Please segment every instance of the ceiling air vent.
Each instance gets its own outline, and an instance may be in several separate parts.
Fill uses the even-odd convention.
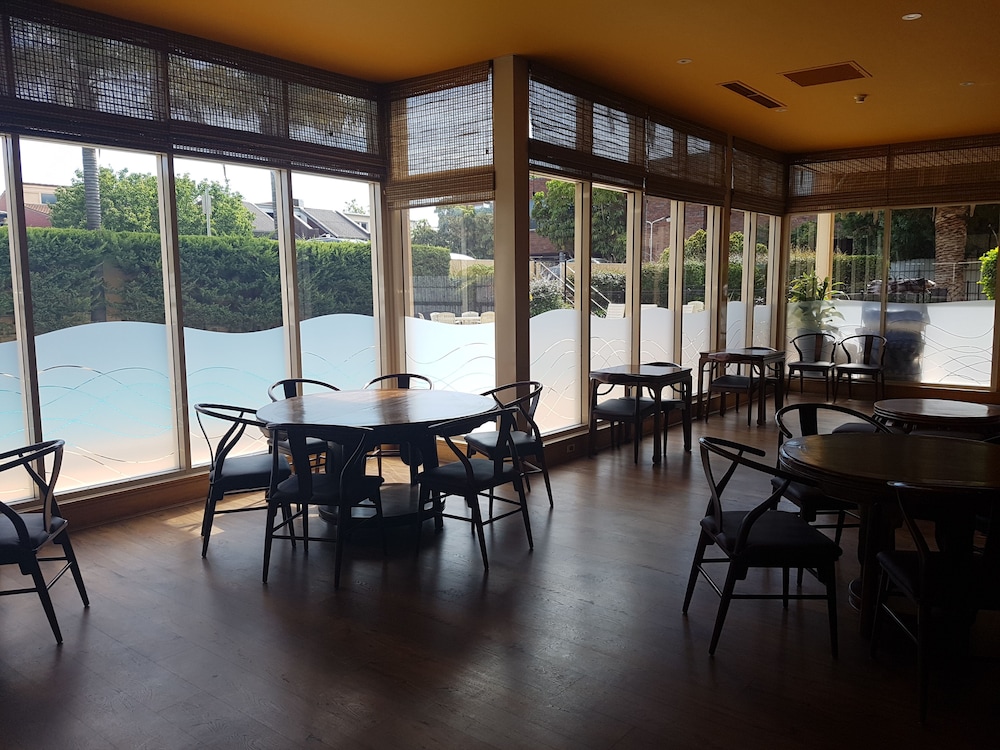
[[[782,74],[791,81],[803,87],[825,84],[870,77],[870,74],[853,61],[784,73]]]
[[[760,105],[770,109],[780,108],[786,106],[781,103],[771,98],[739,81],[735,81],[720,84],[721,86],[730,90]]]

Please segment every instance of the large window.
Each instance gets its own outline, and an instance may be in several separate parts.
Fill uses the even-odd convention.
[[[628,363],[630,359],[630,323],[632,311],[626,308],[626,287],[629,282],[627,258],[627,196],[624,192],[601,188],[593,188],[591,205],[590,290],[590,369],[599,369]]]
[[[405,322],[406,370],[430,376],[436,388],[477,393],[493,388],[495,384],[495,314],[493,290],[493,204],[489,203],[438,206],[430,210],[410,210],[409,215],[411,231],[411,260],[409,272],[411,308]]]
[[[576,282],[576,257],[575,253],[577,230],[575,219],[577,188],[576,183],[533,176],[530,296],[529,300],[531,377],[545,385],[537,417],[540,428],[547,431],[574,426],[582,420],[580,356],[581,348],[581,319]]]
[[[828,330],[840,338],[857,333],[879,333],[888,339],[884,359],[887,381],[982,387],[990,386],[994,311],[990,251],[997,244],[993,228],[1000,219],[1000,205],[985,205],[847,212],[798,217],[792,220],[789,278],[793,281],[815,271],[817,281],[831,280],[827,300],[807,303],[792,295],[789,304],[789,337],[803,330]],[[884,239],[886,214],[891,215],[887,258]],[[987,284],[980,282],[985,267]]]
[[[706,276],[709,260],[708,249],[717,247],[716,221],[711,221],[718,209],[702,204],[688,203],[683,205],[683,245],[682,260],[683,264],[682,351],[682,365],[696,369],[699,359],[699,353],[710,349],[710,316],[716,313],[706,297]]]
[[[373,246],[366,219],[371,215],[367,184],[293,172],[292,181],[296,235],[296,252],[303,376],[333,384],[342,389],[360,388],[377,374],[372,259]]]
[[[6,169],[0,169],[0,437],[0,451],[10,450],[28,442],[26,438],[22,375],[19,358],[10,260],[9,243],[9,213],[11,209],[11,196],[7,189],[6,178]],[[23,498],[30,492],[28,477],[22,472],[7,471],[0,474],[0,500],[7,502]]]
[[[174,161],[186,362],[186,382],[190,407],[201,402],[257,407],[265,402],[267,387],[288,372],[284,357],[279,256],[272,218],[258,207],[272,199],[272,171],[220,162],[180,159]],[[207,447],[192,423],[192,454],[195,464],[208,460]]]
[[[663,198],[647,196],[645,202],[640,279],[640,362],[665,361],[675,361],[673,311],[670,307],[670,260],[680,255],[671,251],[672,202]]]
[[[166,338],[163,333],[164,307],[155,156],[52,142],[22,140],[22,180],[27,184],[55,185],[56,202],[48,205],[47,215],[28,230],[28,251],[43,438],[62,438],[67,442],[59,488],[64,490],[107,483],[177,468],[181,461],[177,453]]]

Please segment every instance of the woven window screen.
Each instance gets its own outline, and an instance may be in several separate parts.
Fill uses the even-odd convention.
[[[819,211],[828,211],[841,209],[878,207],[887,205],[888,165],[888,148],[882,147],[875,149],[859,149],[825,153],[797,158],[790,164],[788,208],[790,212]]]
[[[733,181],[732,208],[756,211],[777,215],[783,214],[787,196],[787,169],[783,155],[746,141],[736,140],[733,145],[732,165]]]
[[[468,203],[492,200],[494,196],[492,71],[489,62],[390,85],[388,90],[389,124],[389,173],[386,189],[389,207],[404,208],[449,203]]]
[[[386,172],[378,130],[378,86],[211,42],[64,6],[20,0],[6,0],[0,18],[4,34],[0,90],[0,128],[16,133],[281,166],[296,164],[301,168],[370,179],[382,179]]]
[[[651,115],[647,127],[646,151],[647,159],[647,192],[674,199],[709,203],[721,205],[724,201],[728,188],[725,177],[725,161],[726,137],[721,133],[658,113]]]
[[[953,202],[997,202],[1000,198],[1000,135],[995,135],[922,143],[901,144],[890,147],[890,167],[888,191],[888,206],[909,206]]]
[[[567,175],[629,187],[642,188],[645,174],[645,108],[636,102],[613,95],[597,87],[536,64],[531,65],[529,83],[529,162],[534,169],[555,170]]]

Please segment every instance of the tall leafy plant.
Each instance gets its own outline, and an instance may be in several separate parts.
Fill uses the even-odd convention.
[[[843,320],[843,316],[836,308],[832,300],[832,296],[840,284],[831,282],[829,277],[819,278],[815,272],[804,272],[790,283],[788,293],[790,325],[802,332],[820,332],[834,330],[834,320]]]

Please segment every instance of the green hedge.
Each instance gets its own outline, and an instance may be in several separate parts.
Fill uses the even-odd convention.
[[[27,232],[36,333],[40,334],[90,322],[121,320],[164,323],[160,237],[155,234],[67,229],[29,228]],[[230,236],[183,236],[179,238],[181,261],[181,282],[185,325],[192,328],[232,332],[263,330],[282,326],[278,245],[276,240]],[[306,317],[338,313],[372,314],[372,268],[370,243],[298,241],[300,297]],[[418,246],[413,248],[414,275],[448,276],[450,259],[447,249]],[[9,283],[0,284],[0,337],[7,341],[13,334],[13,298]],[[0,269],[9,280],[8,227],[0,227]]]

